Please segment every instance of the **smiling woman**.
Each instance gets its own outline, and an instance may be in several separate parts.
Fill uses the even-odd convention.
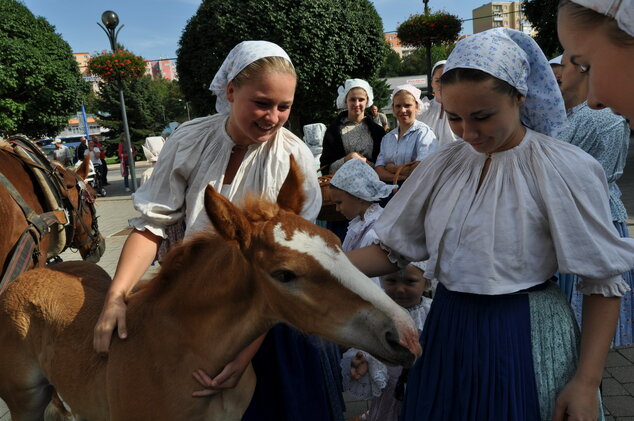
[[[301,189],[306,199],[301,208],[301,216],[310,221],[315,219],[321,204],[320,190],[315,176],[313,156],[307,146],[283,126],[290,114],[296,83],[295,70],[286,52],[278,45],[265,41],[244,41],[233,48],[214,77],[210,88],[217,97],[216,105],[218,114],[189,121],[178,127],[165,144],[151,177],[134,195],[135,206],[142,214],[130,222],[135,229],[127,240],[101,315],[95,329],[94,345],[98,351],[107,352],[113,329],[117,329],[120,338],[126,338],[126,297],[154,258],[158,245],[166,235],[165,228],[183,219],[186,223],[185,239],[209,227],[209,216],[204,210],[204,192],[208,185],[231,201],[241,201],[253,194],[275,202],[289,171],[291,155],[298,165],[302,176]],[[279,325],[251,344],[220,372],[208,373],[215,377],[211,379],[202,371],[195,371],[195,377],[206,389],[194,394],[202,398],[235,386],[256,352],[253,363],[258,381],[252,402],[245,419],[307,419],[317,421],[340,419],[335,410],[338,404],[329,399],[320,351],[308,337],[285,325]]]

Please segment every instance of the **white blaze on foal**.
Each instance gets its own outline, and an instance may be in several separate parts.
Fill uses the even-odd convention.
[[[395,303],[373,282],[354,265],[349,260],[340,248],[334,249],[326,243],[322,237],[314,236],[302,231],[295,230],[289,240],[281,224],[277,224],[273,229],[275,242],[298,252],[307,254],[312,257],[326,270],[345,287],[380,310],[394,319],[399,335],[399,344],[408,349],[416,355],[421,355],[421,350],[418,339],[418,331],[408,313],[401,307]]]

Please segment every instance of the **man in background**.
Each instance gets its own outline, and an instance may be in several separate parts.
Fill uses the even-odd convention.
[[[385,114],[379,112],[378,106],[372,104],[371,109],[372,117],[373,121],[382,127],[387,132],[390,130],[388,122],[388,120]]]

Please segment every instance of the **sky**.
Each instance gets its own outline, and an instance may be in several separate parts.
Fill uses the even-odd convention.
[[[149,60],[164,58],[175,58],[179,40],[186,23],[196,12],[202,0],[114,0],[106,1],[84,0],[21,0],[34,15],[44,17],[69,44],[74,52],[87,52],[92,54],[109,48],[108,37],[95,23],[101,22],[101,14],[106,10],[113,10],[119,15],[120,25],[125,25],[118,36],[118,41],[131,51]],[[407,19],[410,14],[417,14],[423,11],[423,0],[371,0],[383,21],[384,31],[395,31],[399,23]],[[483,0],[430,0],[428,4],[432,11],[444,10],[463,19],[471,19],[471,10],[491,1]],[[472,34],[472,21],[468,21],[463,24],[463,34]]]

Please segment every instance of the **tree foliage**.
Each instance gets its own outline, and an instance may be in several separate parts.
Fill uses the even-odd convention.
[[[83,81],[70,47],[44,18],[35,16],[21,3],[15,0],[1,0],[0,5],[0,81],[0,131],[6,134],[20,132],[32,137],[53,136],[68,124],[68,117],[79,109],[83,97],[88,91],[88,84]]]
[[[244,40],[266,40],[274,42],[283,47],[292,59],[298,74],[298,83],[291,121],[291,128],[297,132],[299,125],[321,121],[327,122],[334,110],[337,88],[346,79],[352,77],[369,79],[375,76],[384,59],[385,49],[382,22],[371,2],[367,0],[348,2],[344,5],[338,0],[244,0],[238,1],[204,0],[196,13],[187,24],[180,41],[177,68],[183,92],[193,105],[197,116],[214,112],[215,97],[207,90],[211,80],[227,54],[235,45]]]
[[[558,40],[557,27],[557,11],[559,0],[526,0],[523,4],[524,14],[534,28],[538,33],[535,39],[547,57],[551,58],[561,54],[562,48]]]
[[[416,75],[427,74],[426,48],[418,48],[407,56],[401,59],[396,52],[390,49],[386,54],[385,61],[379,72],[379,76],[384,77],[392,77]],[[447,59],[449,55],[455,46],[454,42],[445,44],[433,45],[431,49],[431,61],[432,65],[438,61]]]

